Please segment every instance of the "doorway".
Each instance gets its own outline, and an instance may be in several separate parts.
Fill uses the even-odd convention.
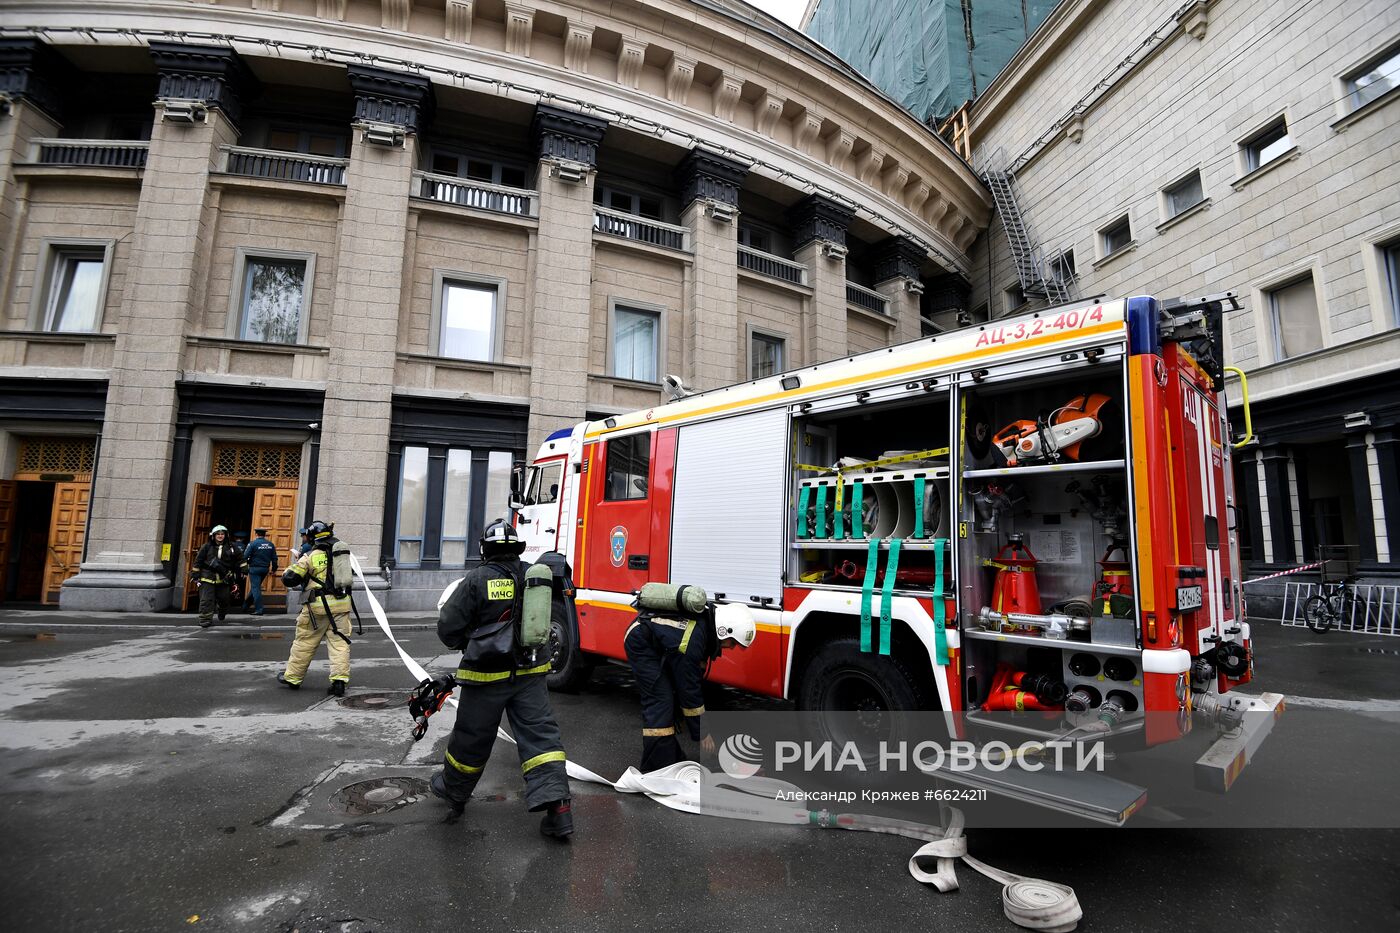
[[[50,482],[22,481],[15,483],[15,498],[11,531],[11,540],[5,568],[3,600],[8,604],[22,603],[39,604],[43,601],[49,530],[52,516],[54,484]]]
[[[62,583],[77,573],[82,559],[96,446],[94,438],[54,437],[19,438],[17,462],[12,479],[0,481],[0,603],[57,604]]]

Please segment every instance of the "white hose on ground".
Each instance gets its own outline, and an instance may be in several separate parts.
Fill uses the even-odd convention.
[[[696,814],[768,823],[810,826],[889,834],[925,841],[909,860],[908,868],[912,877],[943,892],[957,890],[956,860],[1003,885],[1003,907],[1006,917],[1019,926],[1047,933],[1073,931],[1084,914],[1071,887],[1001,871],[968,855],[962,811],[949,806],[946,827],[860,814],[833,814],[782,803],[779,796],[800,790],[787,782],[756,776],[740,779],[712,772],[695,762],[683,762],[645,774],[630,766],[615,783],[571,761],[566,761],[567,774],[574,780],[605,785],[621,793],[640,793],[671,809]],[[383,609],[366,583],[358,560],[352,554],[352,564],[376,621],[418,683],[431,676],[396,640]],[[500,728],[497,735],[513,743],[515,739]],[[931,862],[935,871],[923,867]]]

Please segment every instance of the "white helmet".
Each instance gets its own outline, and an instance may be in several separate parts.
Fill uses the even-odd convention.
[[[743,647],[747,648],[752,644],[756,636],[756,623],[752,613],[747,606],[738,604],[722,604],[715,607],[715,628],[718,639],[734,638]]]

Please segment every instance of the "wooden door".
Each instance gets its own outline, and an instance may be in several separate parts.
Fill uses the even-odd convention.
[[[214,486],[206,484],[194,484],[194,502],[187,542],[186,558],[184,563],[185,585],[184,609],[189,612],[197,603],[197,589],[189,572],[194,567],[194,559],[199,549],[208,539],[209,532],[213,525],[212,514],[212,503],[214,495]]]
[[[296,533],[296,509],[298,496],[295,488],[258,489],[255,497],[251,528],[268,528],[268,538],[278,549],[278,573],[266,576],[263,586],[264,598],[277,597],[279,601],[285,599],[286,588],[281,581],[281,571],[285,570],[291,561],[289,549],[299,544],[300,538]]]
[[[9,552],[14,534],[14,525],[18,483],[12,481],[0,481],[0,602],[4,601],[6,592]]]
[[[65,580],[77,574],[81,562],[91,489],[91,481],[78,482],[60,482],[54,484],[54,498],[49,536],[48,553],[44,576],[45,580],[43,602],[49,605],[58,601],[60,588]]]

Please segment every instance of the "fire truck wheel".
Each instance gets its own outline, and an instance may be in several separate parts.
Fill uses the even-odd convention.
[[[546,680],[549,689],[561,692],[577,692],[593,674],[594,662],[578,648],[574,631],[556,617],[551,623],[549,646],[552,669]]]
[[[898,710],[938,709],[938,701],[931,684],[924,684],[903,661],[897,657],[862,652],[857,638],[842,638],[829,641],[819,647],[804,666],[797,694],[798,708],[805,710],[874,712]]]

